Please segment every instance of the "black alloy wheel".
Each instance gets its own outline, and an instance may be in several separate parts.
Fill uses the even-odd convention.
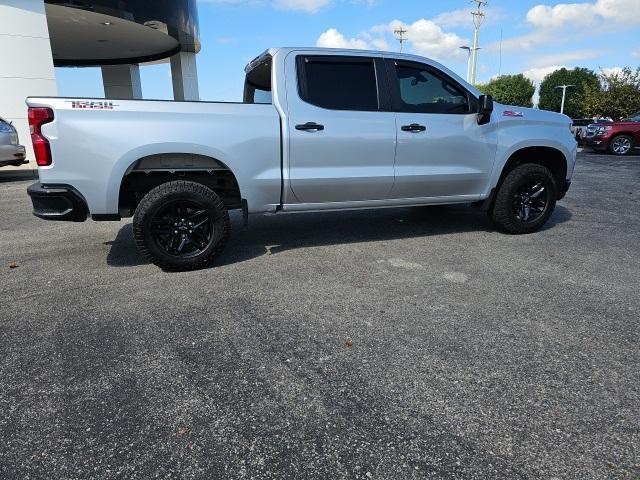
[[[224,249],[230,235],[230,225],[228,212],[223,201],[213,190],[202,184],[190,181],[171,181],[158,186],[145,195],[136,209],[133,223],[134,239],[139,250],[150,261],[166,270],[180,271],[197,269],[210,265],[214,258]]]
[[[515,192],[513,199],[513,206],[516,217],[523,222],[534,222],[544,214],[549,205],[549,192],[543,182],[532,181],[524,184]]]
[[[497,190],[490,213],[491,218],[498,228],[508,233],[515,234],[523,234],[532,233],[540,229],[547,221],[554,211],[558,195],[555,178],[549,169],[539,164],[526,163],[515,167],[507,174]]]
[[[199,255],[209,247],[214,237],[213,223],[206,208],[198,202],[181,199],[166,202],[163,207],[157,210],[152,219],[153,231],[153,237],[158,245],[169,255],[181,258],[189,258]]]

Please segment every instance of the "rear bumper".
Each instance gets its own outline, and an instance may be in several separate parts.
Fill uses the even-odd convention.
[[[39,183],[35,183],[28,187],[27,192],[32,201],[33,207],[33,214],[42,219],[56,221],[63,221],[82,222],[86,220],[88,215],[88,208],[86,202],[80,193],[72,187],[68,185],[43,185]]]
[[[20,145],[0,145],[0,167],[10,165],[19,165],[25,163],[27,163],[26,158],[26,151],[24,146]]]

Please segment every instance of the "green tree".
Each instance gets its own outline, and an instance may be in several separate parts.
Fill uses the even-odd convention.
[[[531,80],[527,78],[522,74],[515,75],[504,75],[493,79],[488,83],[477,87],[484,93],[492,96],[495,101],[505,104],[526,107],[532,107],[532,98],[535,91],[535,87]]]
[[[583,118],[586,114],[583,108],[586,87],[597,91],[600,87],[600,82],[597,75],[592,71],[586,68],[575,68],[571,70],[563,68],[550,73],[546,76],[541,83],[540,88],[540,95],[539,108],[541,109],[559,112],[561,108],[562,94],[562,89],[555,88],[562,85],[576,85],[567,89],[564,112],[567,115],[572,118]]]
[[[616,120],[622,118],[628,117],[634,113],[640,112],[640,66],[635,70],[626,67],[620,72],[616,72],[607,74],[601,71],[600,78],[603,88],[597,88],[587,87],[583,101],[583,110],[590,116],[597,116],[610,117]]]

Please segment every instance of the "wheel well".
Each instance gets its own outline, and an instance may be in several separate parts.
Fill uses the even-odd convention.
[[[630,137],[633,143],[637,143],[635,141],[635,136],[633,132],[620,131],[622,132],[617,132],[611,135],[611,139],[615,138],[622,135]]]
[[[162,154],[143,157],[132,164],[125,174],[121,182],[119,194],[119,214],[124,217],[131,216],[144,196],[154,188],[164,183],[176,180],[187,180],[200,183],[212,189],[223,201],[228,210],[242,208],[241,194],[237,180],[229,168],[223,163],[213,158],[201,155],[176,153],[178,154]]]
[[[539,164],[549,169],[555,178],[558,189],[558,193],[560,196],[566,179],[567,171],[567,160],[564,154],[560,151],[551,147],[529,147],[514,152],[505,164],[496,188],[500,186],[507,174],[516,167],[526,163]]]

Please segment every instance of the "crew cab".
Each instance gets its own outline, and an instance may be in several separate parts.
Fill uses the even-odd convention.
[[[487,211],[499,229],[512,234],[531,233],[543,226],[569,187],[576,157],[576,142],[570,130],[571,119],[561,114],[497,104],[444,66],[432,60],[414,55],[352,50],[305,48],[282,48],[265,51],[247,66],[243,103],[108,100],[69,98],[27,98],[40,181],[28,188],[36,216],[47,220],[104,221],[133,216],[134,239],[141,253],[157,265],[170,270],[194,269],[210,264],[223,249],[229,237],[229,210],[241,209],[246,222],[250,214],[357,209],[442,204],[475,203]]]
[[[636,146],[640,146],[640,111],[628,118],[613,122],[600,122],[591,124],[587,127],[586,134],[584,138],[585,145],[599,151],[607,151],[613,155],[622,156],[630,154]]]

